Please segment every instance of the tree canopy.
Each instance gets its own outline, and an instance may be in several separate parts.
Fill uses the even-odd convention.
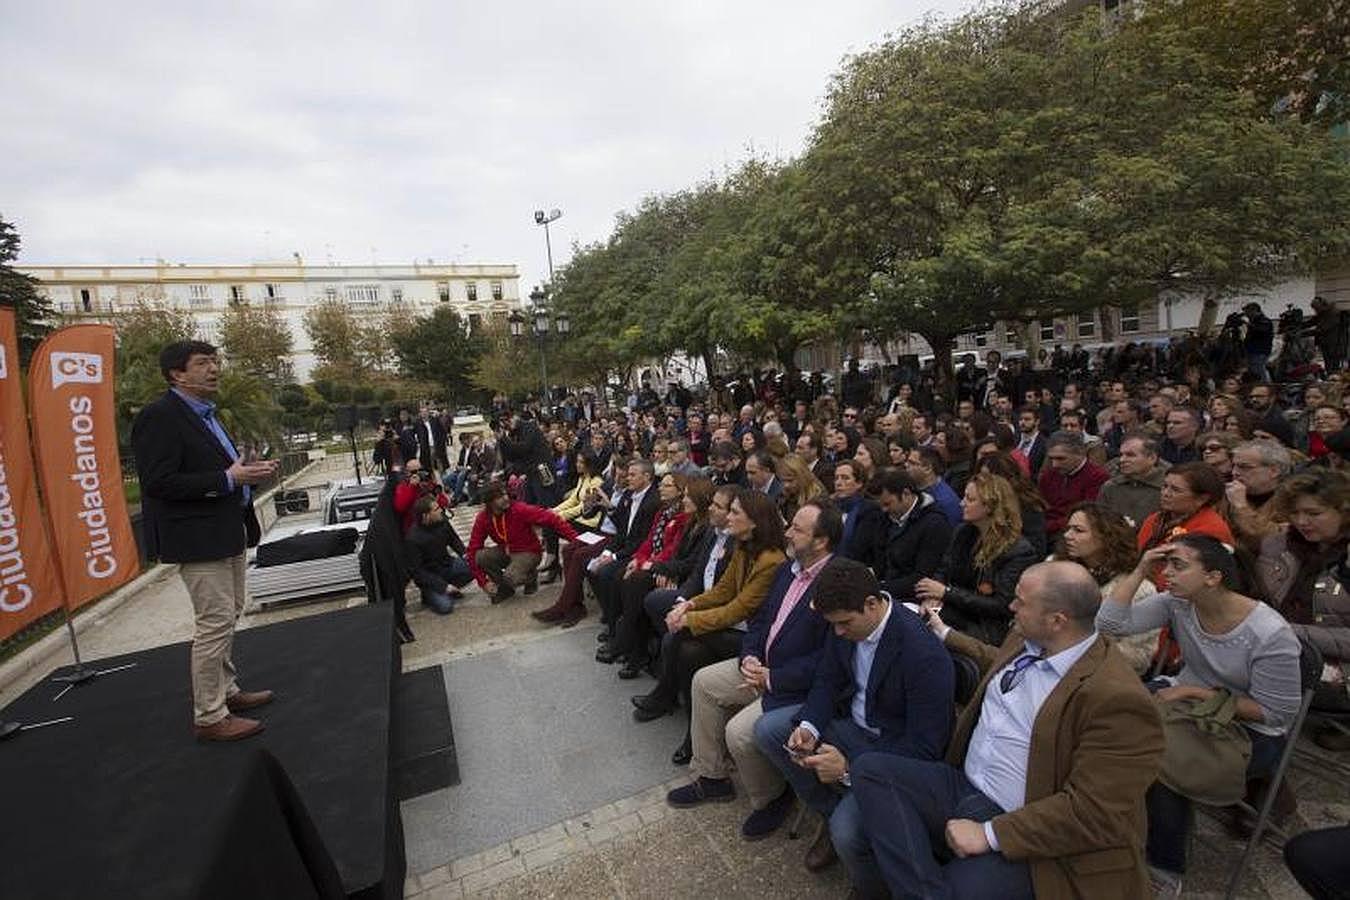
[[[821,338],[858,336],[882,342],[908,332],[924,336],[949,374],[951,346],[960,334],[1112,305],[1131,306],[1177,291],[1205,298],[1210,319],[1219,299],[1344,257],[1350,250],[1350,165],[1345,137],[1328,126],[1343,121],[1349,89],[1344,30],[1316,4],[1302,0],[1204,0],[1183,4],[1145,4],[1137,15],[1065,14],[1058,2],[1007,0],[950,21],[928,20],[847,59],[829,85],[822,114],[801,157],[787,161],[753,160],[683,191],[645,198],[632,213],[621,213],[610,239],[578,250],[555,284],[556,301],[576,322],[568,353],[624,369],[645,358],[679,351],[713,362],[721,349],[789,363],[798,346]]]
[[[0,305],[15,309],[21,365],[25,369],[33,351],[53,326],[56,316],[49,302],[37,289],[37,280],[12,268],[9,264],[17,259],[21,246],[20,236],[15,226],[0,217]]]
[[[231,368],[260,379],[274,389],[293,380],[289,359],[293,346],[293,338],[284,318],[275,308],[245,303],[234,303],[223,312],[218,323],[218,331],[220,348]]]

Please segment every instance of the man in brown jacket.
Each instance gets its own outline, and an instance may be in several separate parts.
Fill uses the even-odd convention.
[[[1150,889],[1143,854],[1145,827],[1144,794],[1158,776],[1164,745],[1160,719],[1153,702],[1122,656],[1095,632],[1094,621],[1101,594],[1090,574],[1074,562],[1050,562],[1028,568],[1019,582],[1012,607],[1017,625],[1000,649],[983,644],[928,618],[950,649],[974,657],[986,673],[972,701],[963,712],[944,763],[880,754],[861,755],[850,772],[866,833],[893,898],[1089,898],[1101,900],[1147,897]],[[930,836],[944,834],[941,862],[934,854]]]

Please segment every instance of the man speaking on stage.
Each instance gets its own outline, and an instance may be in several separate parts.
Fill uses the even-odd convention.
[[[252,487],[273,475],[276,462],[244,460],[217,416],[213,399],[218,391],[220,367],[215,346],[194,340],[174,342],[161,350],[159,362],[170,390],[140,411],[133,424],[132,440],[142,495],[143,526],[148,557],[176,564],[193,603],[195,626],[191,657],[195,736],[202,741],[234,741],[261,732],[262,722],[235,714],[273,700],[271,690],[240,691],[230,656],[237,622],[245,606],[246,547],[258,544],[261,528],[252,507]]]

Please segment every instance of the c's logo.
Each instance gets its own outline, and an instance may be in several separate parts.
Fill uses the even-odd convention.
[[[103,382],[103,356],[98,354],[71,352],[53,352],[50,357],[52,384],[54,388],[66,383],[76,383],[97,384]]]

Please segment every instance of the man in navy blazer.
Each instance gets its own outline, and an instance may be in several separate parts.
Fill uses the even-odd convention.
[[[276,462],[245,459],[219,419],[214,399],[219,387],[220,368],[215,346],[201,341],[179,341],[164,347],[160,355],[161,371],[170,389],[136,414],[131,435],[141,490],[144,533],[149,557],[176,564],[193,604],[195,625],[191,656],[194,727],[198,740],[235,741],[262,731],[262,722],[236,714],[272,701],[272,691],[242,691],[238,685],[231,655],[235,628],[246,602],[246,546],[257,545],[261,533],[252,502],[252,488],[275,474]]]
[[[755,726],[755,739],[761,751],[780,769],[802,801],[826,819],[805,859],[807,868],[816,872],[842,856],[855,890],[862,896],[885,896],[885,884],[862,828],[861,815],[850,788],[849,761],[866,752],[878,752],[928,760],[941,759],[950,736],[953,717],[954,672],[950,654],[914,613],[889,599],[870,570],[860,563],[837,556],[816,576],[812,606],[832,626],[815,679],[800,710],[787,707],[764,715]]]
[[[742,834],[748,841],[766,837],[781,825],[791,808],[793,795],[781,772],[755,747],[754,726],[766,712],[800,707],[812,685],[829,628],[824,618],[810,606],[814,581],[830,560],[843,531],[842,514],[829,500],[816,499],[799,508],[786,532],[792,560],[780,566],[771,589],[751,621],[737,657],[702,668],[695,675],[691,691],[692,784],[670,791],[667,803],[680,809],[709,801],[728,801],[736,795],[728,774],[733,763],[751,800],[752,812],[742,826]]]

